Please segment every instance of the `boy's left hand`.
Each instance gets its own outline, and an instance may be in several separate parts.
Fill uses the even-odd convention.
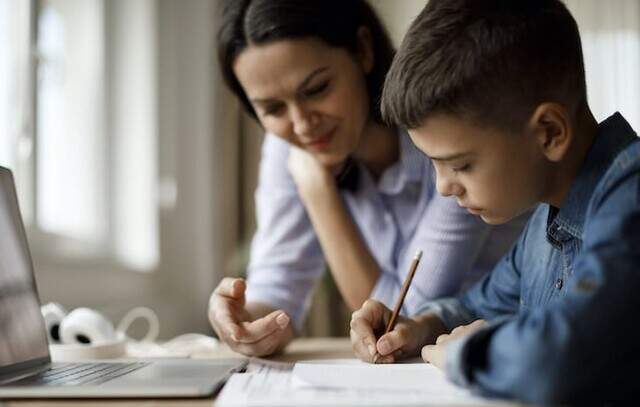
[[[423,360],[434,365],[442,370],[445,368],[446,348],[450,341],[469,335],[487,325],[485,320],[476,320],[470,324],[459,326],[452,330],[450,334],[444,334],[439,336],[436,340],[435,345],[428,345],[423,347],[421,353]]]

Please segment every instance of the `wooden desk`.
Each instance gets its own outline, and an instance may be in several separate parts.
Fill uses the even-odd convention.
[[[208,407],[213,405],[214,397],[204,399],[178,399],[156,400],[52,400],[26,401],[4,401],[3,407],[97,407],[104,406],[115,407],[150,407],[157,406]],[[348,338],[304,338],[293,341],[284,354],[269,358],[276,361],[293,362],[300,360],[317,359],[352,358],[353,354],[350,343]],[[214,358],[243,357],[225,347],[213,353],[196,355],[197,358]],[[522,404],[510,403],[499,403],[503,407],[511,407],[522,406]]]

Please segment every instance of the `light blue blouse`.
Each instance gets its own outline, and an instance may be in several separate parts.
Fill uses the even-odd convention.
[[[403,314],[411,315],[425,301],[458,293],[484,275],[510,247],[521,231],[526,220],[522,218],[500,226],[489,226],[457,205],[455,199],[440,197],[435,188],[435,171],[430,162],[414,145],[406,132],[400,131],[400,157],[397,163],[387,169],[377,182],[366,168],[359,164],[358,187],[356,191],[341,190],[342,198],[370,251],[380,267],[381,275],[370,296],[392,308],[417,250],[423,250],[423,257],[405,301]],[[326,262],[317,237],[287,167],[289,145],[274,135],[267,134],[263,143],[256,200],[257,230],[253,238],[248,273],[247,301],[263,302],[284,310],[291,316],[297,330],[301,328],[309,303],[313,286],[326,270]]]

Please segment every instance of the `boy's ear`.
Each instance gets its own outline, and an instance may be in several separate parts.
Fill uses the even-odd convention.
[[[543,103],[537,107],[529,121],[529,127],[536,140],[542,154],[549,160],[553,162],[559,162],[564,158],[573,140],[573,131],[570,122],[569,116],[565,108],[556,103]]]
[[[358,45],[357,54],[358,59],[360,63],[365,74],[369,74],[372,70],[374,65],[374,58],[372,38],[370,30],[366,27],[363,26],[358,29],[357,36]]]

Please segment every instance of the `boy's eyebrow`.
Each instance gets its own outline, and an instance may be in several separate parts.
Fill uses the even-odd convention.
[[[316,76],[321,73],[328,70],[330,66],[325,66],[316,69],[306,76],[302,82],[298,85],[297,90],[298,92],[302,89],[307,86],[310,81]],[[262,99],[257,98],[252,98],[250,102],[257,103],[267,103],[273,100],[269,98]]]
[[[463,158],[471,154],[471,152],[465,152],[461,153],[457,153],[446,156],[442,156],[438,157],[429,156],[430,159],[436,161],[451,161]]]

